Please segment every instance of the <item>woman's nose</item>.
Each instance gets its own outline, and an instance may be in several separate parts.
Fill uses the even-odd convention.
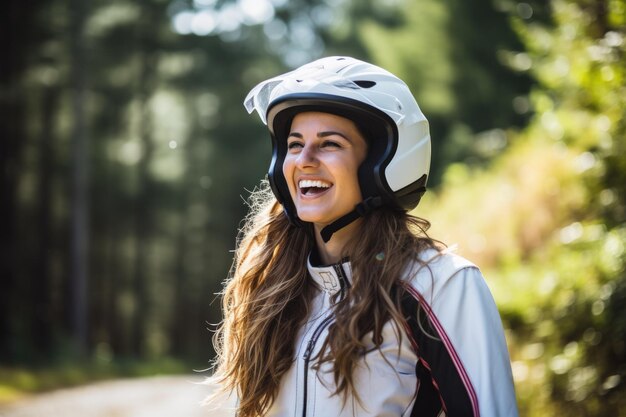
[[[311,145],[307,144],[302,149],[298,156],[297,160],[297,164],[299,168],[306,167],[317,166],[319,161],[318,160],[317,151],[315,147]]]

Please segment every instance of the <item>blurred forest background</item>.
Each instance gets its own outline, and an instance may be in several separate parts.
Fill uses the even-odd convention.
[[[626,0],[290,0],[5,0],[0,10],[0,278],[0,398],[105,377],[208,368],[213,354],[209,328],[220,320],[218,293],[229,269],[238,226],[246,211],[245,198],[264,176],[270,153],[268,134],[255,116],[247,116],[241,101],[255,83],[323,55],[351,55],[381,65],[406,80],[431,123],[434,151],[431,190],[415,213],[432,221],[432,235],[450,244],[459,243],[459,251],[482,267],[499,306],[510,346],[521,415],[626,416]]]

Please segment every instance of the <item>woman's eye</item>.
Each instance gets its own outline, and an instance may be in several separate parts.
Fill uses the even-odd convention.
[[[299,149],[303,147],[301,143],[297,142],[289,142],[287,148],[288,146],[288,150]]]
[[[325,142],[321,145],[324,147],[335,147],[340,148],[341,146],[338,142],[327,140],[329,141],[323,141]]]

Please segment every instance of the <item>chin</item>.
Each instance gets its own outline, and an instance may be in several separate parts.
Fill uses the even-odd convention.
[[[297,215],[300,220],[304,222],[312,223],[316,224],[324,222],[328,220],[328,216],[327,216],[322,213],[316,211],[308,210],[296,210]]]
[[[330,224],[341,217],[348,212],[344,213],[330,213],[325,211],[323,212],[319,211],[299,210],[297,212],[298,218],[302,221],[313,224],[321,228],[325,226]]]
[[[318,216],[313,216],[304,214],[302,215],[298,215],[298,217],[301,221],[318,225],[324,226],[332,222],[332,220],[328,220],[327,218]]]

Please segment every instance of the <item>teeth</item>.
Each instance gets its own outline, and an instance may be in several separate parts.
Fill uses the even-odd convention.
[[[319,180],[300,180],[299,183],[299,187],[302,188],[309,188],[313,187],[318,188],[328,188],[332,185],[331,184],[327,182]]]

